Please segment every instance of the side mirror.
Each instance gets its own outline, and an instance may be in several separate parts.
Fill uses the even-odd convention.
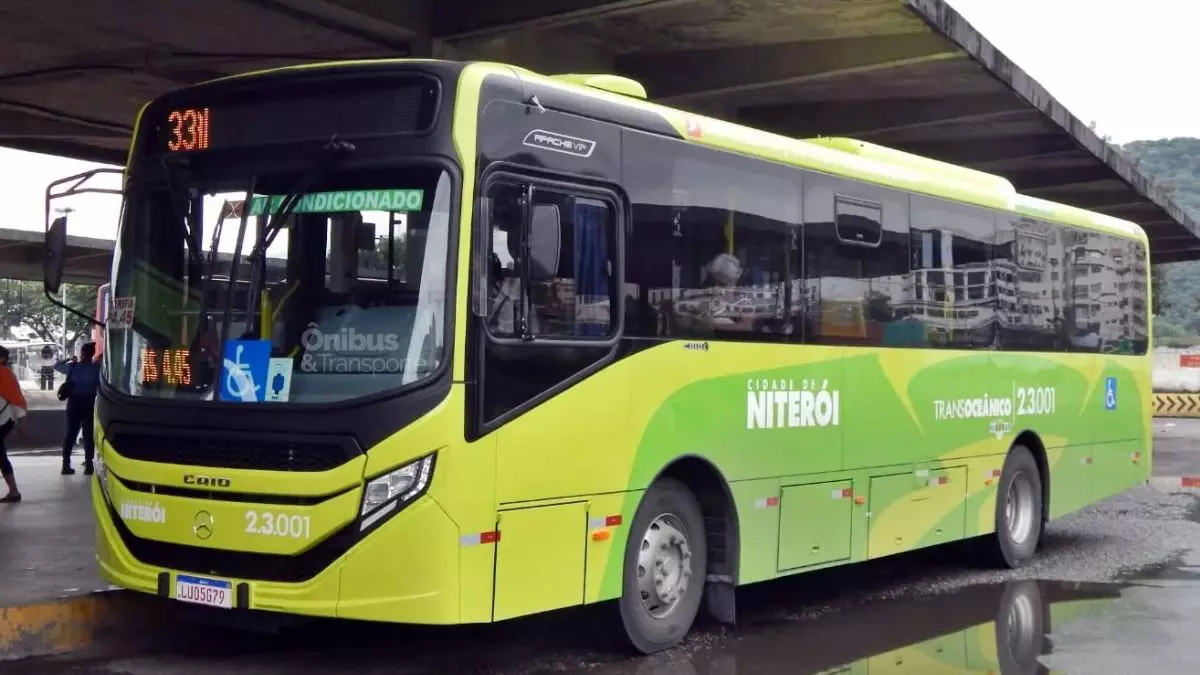
[[[60,216],[52,222],[45,235],[44,288],[48,295],[58,295],[64,274],[67,233],[67,216]]]
[[[561,251],[561,235],[562,223],[558,206],[553,204],[536,204],[533,210],[529,234],[530,264],[530,280],[539,281],[553,278],[557,275]]]

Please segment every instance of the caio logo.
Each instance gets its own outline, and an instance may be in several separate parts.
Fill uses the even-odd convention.
[[[185,484],[200,487],[206,487],[227,488],[231,487],[231,480],[227,478],[192,474],[185,474],[183,480]]]

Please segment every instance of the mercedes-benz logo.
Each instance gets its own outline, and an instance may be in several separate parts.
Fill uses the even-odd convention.
[[[213,516],[206,511],[201,511],[195,516],[192,529],[195,535],[202,540],[208,540],[212,535],[215,522]]]

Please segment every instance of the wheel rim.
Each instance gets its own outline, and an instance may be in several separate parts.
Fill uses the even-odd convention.
[[[643,535],[638,558],[638,585],[643,606],[651,616],[661,619],[673,611],[687,592],[692,577],[691,566],[692,552],[686,534],[686,530],[679,519],[671,514],[661,514],[653,520]]]
[[[1034,499],[1032,483],[1024,472],[1019,472],[1013,478],[1008,487],[1005,504],[1009,535],[1012,541],[1017,544],[1024,544],[1031,535],[1034,525]]]
[[[1034,641],[1036,637],[1034,634],[1035,622],[1033,603],[1027,595],[1021,594],[1014,599],[1009,605],[1006,612],[1007,642],[1009,653],[1015,661],[1022,662],[1031,656],[1030,652],[1034,647]]]

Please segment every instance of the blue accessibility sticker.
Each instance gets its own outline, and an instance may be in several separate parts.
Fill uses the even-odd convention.
[[[1105,383],[1105,406],[1107,410],[1115,410],[1117,406],[1117,377],[1107,377]]]
[[[266,383],[271,352],[271,340],[231,340],[225,343],[223,351],[220,394],[220,400],[246,402],[260,402],[264,400],[267,390]]]

